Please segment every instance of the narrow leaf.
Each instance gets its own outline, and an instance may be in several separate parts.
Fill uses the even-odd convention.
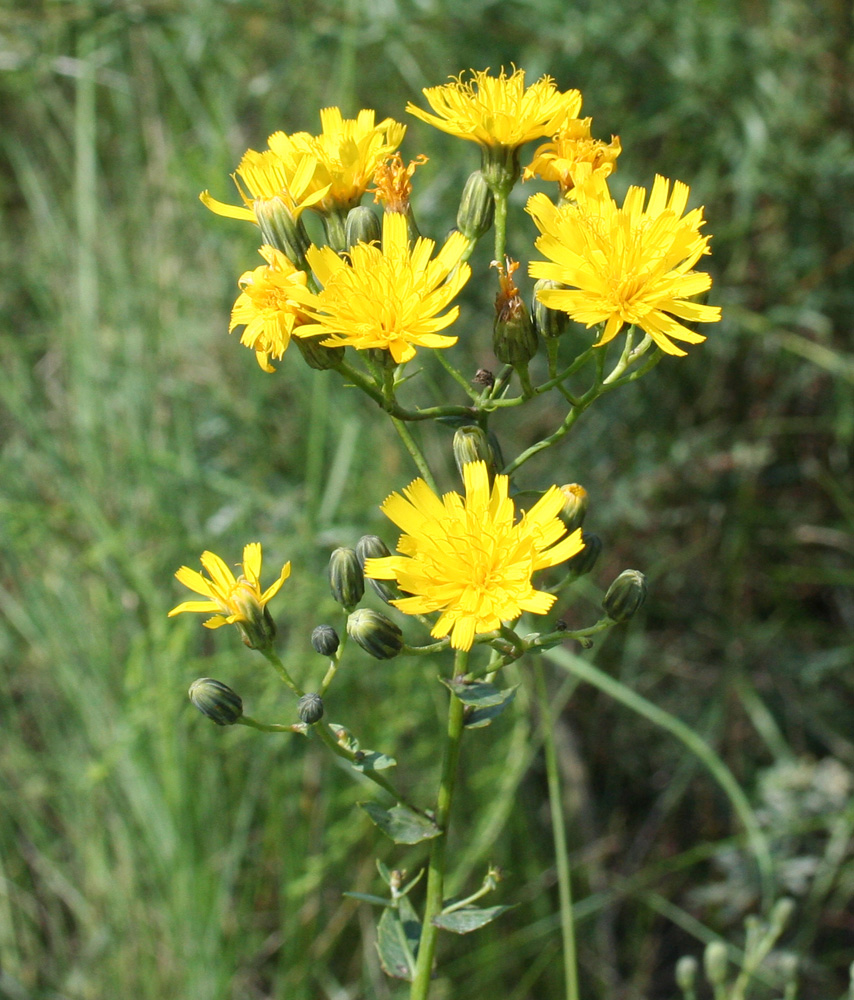
[[[433,920],[433,924],[441,929],[459,934],[467,934],[484,926],[512,907],[503,905],[486,908],[467,907],[445,914],[439,914]]]
[[[397,843],[410,845],[439,836],[441,832],[437,826],[428,819],[401,805],[397,805],[390,810],[386,810],[371,802],[364,802],[358,804],[379,828]]]
[[[358,892],[344,891],[341,895],[374,905],[380,905],[386,907],[392,906],[391,900],[374,895]]]

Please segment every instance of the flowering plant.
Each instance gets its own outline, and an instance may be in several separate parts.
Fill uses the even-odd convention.
[[[185,602],[171,612],[216,612],[207,627],[231,624],[271,663],[296,698],[294,723],[269,725],[244,714],[241,698],[221,681],[200,678],[191,689],[192,702],[219,725],[237,724],[316,737],[393,801],[362,803],[369,818],[399,845],[431,841],[422,914],[417,914],[411,893],[419,880],[379,865],[389,898],[355,896],[383,907],[377,939],[384,971],[411,984],[411,1000],[428,997],[439,932],[466,933],[497,919],[507,907],[474,905],[497,887],[501,873],[490,867],[480,887],[463,899],[445,899],[448,837],[463,733],[494,723],[512,702],[515,688],[500,686],[503,667],[530,657],[544,728],[561,907],[567,998],[578,998],[569,872],[541,655],[573,641],[590,647],[593,637],[633,617],[647,594],[643,573],[627,569],[608,586],[599,620],[574,630],[551,614],[562,590],[592,570],[603,543],[582,529],[589,497],[577,483],[520,482],[520,472],[532,457],[561,444],[583,413],[600,398],[641,378],[664,359],[706,339],[684,323],[715,323],[721,310],[695,300],[711,286],[711,277],[695,268],[709,251],[702,209],[688,210],[689,186],[656,176],[650,192],[631,186],[620,208],[608,189],[622,145],[593,138],[578,90],[561,91],[548,76],[527,87],[523,71],[479,72],[423,91],[433,113],[410,104],[407,112],[481,148],[481,168],[470,175],[462,192],[455,230],[441,243],[420,234],[410,199],[423,155],[405,166],[398,151],[406,126],[366,110],[350,121],[335,107],[321,111],[322,134],[276,132],[263,152],[247,151],[234,175],[243,206],[228,206],[203,193],[201,201],[218,214],[256,224],[265,264],[243,273],[230,320],[267,374],[293,356],[359,390],[393,423],[418,477],[389,494],[380,509],[401,533],[387,541],[369,534],[330,555],[330,592],[343,609],[343,629],[319,622],[310,642],[329,663],[318,683],[292,677],[275,652],[275,626],[268,605],[291,572],[287,563],[275,584],[261,592],[261,544],[247,545],[239,578],[212,552],[201,557],[211,579],[183,566],[177,579],[208,600]],[[397,762],[389,754],[363,750],[347,728],[324,720],[324,702],[351,641],[378,659],[454,654],[441,673],[449,698],[443,757],[435,802],[416,803],[386,775]],[[496,370],[461,371],[451,359],[459,338],[460,295],[471,277],[470,255],[492,229],[497,286],[491,336]],[[764,858],[758,826],[729,772],[708,747],[660,710],[579,659],[570,669],[674,732],[701,757],[727,792]],[[549,394],[561,411],[550,432],[506,459],[490,425],[491,417]],[[526,210],[538,230],[514,238],[514,248],[533,254],[526,273],[537,280],[530,308],[518,289],[508,236],[508,196],[519,181],[536,177],[553,189],[530,196]],[[440,494],[433,471],[411,428],[433,420],[455,425],[453,449],[462,487]],[[414,359],[440,364],[451,376],[456,397],[410,400]],[[303,220],[307,211],[319,214],[326,242],[312,244]],[[366,580],[384,603],[383,611],[363,606]],[[534,139],[543,141],[522,173],[521,148]],[[370,190],[384,210],[381,218],[361,200]],[[567,337],[570,321],[595,331]],[[546,622],[530,632],[527,614]]]

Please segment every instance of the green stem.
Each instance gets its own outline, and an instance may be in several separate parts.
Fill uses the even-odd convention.
[[[565,995],[567,1000],[578,1000],[577,960],[572,907],[571,877],[568,854],[556,747],[553,726],[554,721],[541,658],[536,658],[535,663],[535,678],[546,767],[560,905],[560,914],[563,950]]]
[[[329,726],[325,723],[320,723],[310,727],[334,754],[346,760],[352,765],[359,764],[355,753],[340,744],[336,739]],[[391,783],[378,772],[368,769],[361,769],[359,772],[390,794],[396,801],[422,816],[426,815],[424,810],[420,809],[399,793]]]
[[[442,366],[461,387],[474,403],[478,403],[481,397],[481,393],[474,389],[470,383],[460,371],[448,361],[443,350],[437,350],[434,356]]]
[[[415,972],[410,993],[410,1000],[427,1000],[429,990],[438,932],[433,920],[442,911],[449,821],[457,772],[464,718],[464,707],[461,701],[451,692],[450,699],[446,740],[435,818],[435,823],[442,832],[431,841],[425,908]],[[454,676],[466,674],[468,651],[457,651],[454,666]]]
[[[290,675],[278,656],[274,653],[272,649],[259,649],[262,654],[271,664],[277,672],[282,680],[297,697],[301,697],[304,693],[295,682]]]
[[[339,645],[333,656],[331,657],[329,666],[318,690],[317,694],[322,698],[330,685],[340,665],[344,650],[348,640],[348,634],[346,628],[346,618],[345,620],[345,626],[341,631],[339,639]]]
[[[392,422],[406,449],[409,453],[424,480],[434,493],[438,492],[434,478],[423,454],[405,423],[392,416]]]
[[[506,236],[508,201],[508,192],[494,191],[495,214],[494,218],[495,236],[495,260],[503,266],[506,247]]]
[[[243,715],[235,723],[246,726],[264,732],[288,732],[306,735],[306,727],[304,723],[296,723],[291,725],[277,724],[268,724],[262,723],[249,716]]]
[[[759,872],[763,898],[766,905],[770,906],[774,893],[774,876],[773,863],[767,839],[746,796],[727,766],[709,745],[682,721],[646,699],[628,687],[566,649],[562,648],[545,651],[545,655],[557,665],[597,688],[638,714],[669,732],[683,743],[704,765],[726,794],[745,829]]]

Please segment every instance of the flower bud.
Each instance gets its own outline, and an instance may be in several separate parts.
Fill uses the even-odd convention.
[[[675,970],[675,974],[676,984],[685,995],[694,990],[698,969],[698,961],[692,956],[685,955],[681,957],[677,962]]]
[[[352,608],[356,606],[364,594],[364,575],[354,549],[342,547],[333,551],[330,557],[328,572],[331,592],[334,599],[345,608]]]
[[[560,490],[565,499],[564,506],[558,514],[567,527],[568,531],[571,532],[582,526],[589,504],[588,492],[580,485],[574,483],[561,486]]]
[[[704,953],[704,966],[706,978],[712,986],[723,986],[726,981],[728,959],[726,945],[719,941],[712,941],[707,946]]]
[[[364,608],[352,613],[348,618],[347,627],[348,635],[368,653],[378,659],[389,659],[395,657],[403,647],[403,638],[401,629],[382,613]]]
[[[323,624],[316,627],[311,634],[311,642],[312,646],[316,652],[322,655],[330,657],[334,655],[338,649],[340,642],[339,636],[332,626]]]
[[[322,700],[318,694],[314,693],[306,693],[299,699],[297,707],[298,714],[300,721],[308,725],[312,725],[320,721],[324,713],[324,708]]]
[[[272,246],[285,254],[296,267],[304,266],[305,255],[311,243],[302,219],[295,219],[285,203],[279,196],[270,199],[256,200],[252,206],[262,237],[262,243]]]
[[[467,180],[463,192],[457,216],[457,227],[468,240],[478,239],[487,233],[492,224],[494,216],[494,197],[481,171],[479,170],[472,173]]]
[[[512,278],[513,273],[518,267],[518,263],[507,258],[506,265],[496,264],[499,272],[500,289],[495,301],[496,312],[493,331],[493,350],[496,357],[501,362],[515,367],[527,365],[537,352],[538,346],[538,339],[529,313]]]
[[[463,476],[463,466],[469,463],[479,461],[485,462],[490,479],[495,475],[495,457],[487,433],[480,427],[476,425],[466,425],[458,428],[453,438],[453,453],[460,476]]]
[[[236,692],[220,681],[210,678],[199,678],[192,683],[188,693],[191,702],[199,711],[218,725],[222,726],[233,725],[240,719],[243,713],[243,707],[242,700]]]
[[[369,206],[355,206],[347,215],[345,227],[345,240],[347,249],[352,248],[355,244],[360,242],[366,244],[374,243],[381,241],[381,224],[375,212]]]
[[[636,570],[625,570],[613,581],[606,594],[602,605],[607,615],[615,621],[620,622],[626,621],[634,615],[644,602],[647,592],[646,580],[644,574]]]
[[[588,574],[594,567],[602,551],[603,545],[600,537],[592,533],[582,533],[582,541],[584,548],[564,564],[577,578]]]
[[[569,322],[569,316],[565,311],[547,308],[539,299],[537,293],[542,290],[565,287],[559,283],[546,279],[540,279],[535,283],[532,304],[532,317],[535,329],[539,335],[545,338],[558,338],[567,330]]]
[[[337,366],[344,357],[345,349],[341,347],[323,347],[315,337],[305,337],[295,336],[291,339],[296,345],[304,360],[311,369],[318,370],[328,370]]]
[[[365,535],[360,538],[356,546],[356,553],[360,566],[364,569],[366,559],[387,557],[391,555],[390,551],[383,541],[377,535]],[[394,582],[367,578],[367,581],[381,599],[387,603],[400,596],[400,591]]]

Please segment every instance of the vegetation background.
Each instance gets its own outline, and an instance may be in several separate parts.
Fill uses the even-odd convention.
[[[377,966],[370,909],[342,896],[344,890],[378,891],[373,857],[417,867],[419,852],[394,849],[353,805],[366,794],[316,743],[208,725],[185,701],[188,682],[204,674],[231,682],[260,718],[286,718],[292,709],[275,677],[237,639],[165,614],[183,596],[171,573],[209,547],[234,562],[245,541],[261,539],[270,570],[289,557],[297,568],[277,609],[288,665],[302,679],[322,669],[306,641],[313,624],[335,613],[322,577],[329,548],[383,527],[375,505],[413,473],[368,403],[289,355],[271,377],[225,332],[238,274],[260,262],[250,227],[211,216],[196,199],[203,187],[230,200],[229,171],[275,129],[318,131],[320,106],[370,107],[403,121],[405,101],[467,67],[519,66],[581,90],[597,136],[621,135],[624,151],[614,185],[650,184],[656,172],[688,181],[714,235],[711,266],[724,319],[686,359],[667,359],[651,375],[584,416],[574,437],[529,476],[585,483],[593,499],[588,523],[607,543],[593,580],[565,613],[589,622],[601,587],[628,565],[647,572],[651,593],[642,620],[614,632],[593,652],[597,663],[704,734],[735,772],[773,837],[779,891],[795,897],[798,913],[782,944],[800,955],[802,1000],[840,998],[854,957],[854,640],[854,480],[851,449],[854,432],[854,15],[848,0],[576,0],[408,0],[4,2],[0,8],[0,671],[0,998],[34,1000],[399,997]],[[678,743],[598,693],[554,680],[572,837],[584,996],[606,1000],[671,999],[674,962],[718,935],[740,948],[743,917],[758,907],[752,864],[725,798]],[[454,886],[476,886],[490,860],[508,870],[496,900],[520,905],[473,938],[446,940],[437,997],[557,998],[562,995],[550,830],[536,726],[522,686],[517,713],[471,738],[463,764],[465,794],[453,837]],[[430,672],[366,659],[337,680],[329,710],[371,744],[400,758],[399,779],[426,793],[433,778],[442,695]],[[430,154],[415,198],[422,230],[440,238],[452,223],[462,179],[477,166],[477,150],[410,120],[403,155]],[[470,292],[472,364],[489,362],[490,291]],[[548,414],[535,408],[503,441],[510,453],[537,435]],[[516,201],[513,252],[524,257],[533,233]],[[450,438],[435,434],[433,455],[446,453]]]

